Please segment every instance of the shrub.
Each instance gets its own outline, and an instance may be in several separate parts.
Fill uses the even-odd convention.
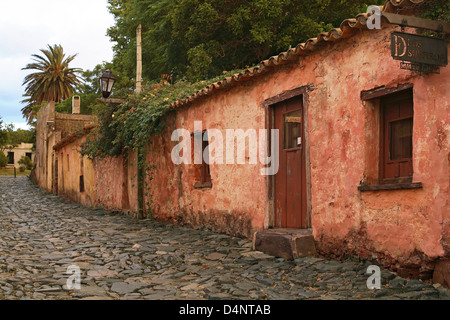
[[[29,157],[25,156],[22,156],[18,163],[20,166],[20,167],[24,166],[27,170],[31,170],[33,166],[33,162],[32,161]],[[21,172],[23,172],[22,170]]]
[[[5,167],[8,163],[9,161],[7,155],[6,157],[2,151],[0,151],[0,168],[3,167]]]
[[[26,168],[24,165],[20,165],[19,170],[19,172],[25,172]]]

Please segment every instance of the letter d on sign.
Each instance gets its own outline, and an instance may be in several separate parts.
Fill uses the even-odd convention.
[[[81,272],[79,267],[75,265],[72,265],[67,268],[66,274],[73,274],[67,279],[66,284],[68,290],[73,290],[71,289],[80,290],[81,288]]]
[[[367,288],[370,289],[381,289],[381,274],[380,267],[375,265],[370,265],[367,269],[366,274],[373,274],[368,278],[367,283]]]

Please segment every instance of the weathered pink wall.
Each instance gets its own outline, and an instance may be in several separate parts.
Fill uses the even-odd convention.
[[[79,152],[81,144],[87,139],[84,136],[59,148],[56,152],[58,156],[58,194],[71,200],[87,206],[100,206],[110,210],[116,210],[128,212],[137,212],[137,187],[135,182],[136,168],[133,155],[129,158],[128,165],[124,165],[124,157],[97,159],[93,161],[89,160],[87,156],[81,157]],[[84,176],[84,182],[85,192],[80,192],[79,178],[81,174]]]
[[[175,118],[168,121],[171,125],[162,138],[156,138],[150,148],[155,151],[148,153],[148,163],[156,165],[157,169],[153,171],[153,178],[148,189],[153,201],[152,207],[154,216],[160,219],[193,225],[206,225],[217,231],[244,236],[251,237],[254,231],[263,229],[266,216],[266,180],[259,172],[261,164],[250,164],[246,157],[246,164],[210,164],[212,187],[197,189],[193,187],[200,177],[199,166],[193,164],[176,166],[172,163],[171,156],[172,148],[179,142],[171,142],[170,138],[173,130],[182,128],[194,133],[194,121],[202,121],[203,129],[220,129],[225,143],[225,129],[257,129],[265,127],[265,111],[257,102],[259,98],[259,93],[244,85],[234,89],[228,94],[218,94],[208,99],[203,103],[196,103],[188,108],[184,108],[178,111]],[[226,157],[226,152],[224,147],[224,162]]]
[[[354,253],[368,257],[374,254],[384,258],[387,264],[399,263],[403,266],[414,267],[421,265],[421,272],[427,272],[424,261],[430,261],[449,252],[443,243],[448,240],[448,233],[444,232],[443,225],[449,221],[448,197],[449,193],[449,105],[448,90],[450,86],[450,68],[441,68],[441,75],[417,76],[406,70],[400,70],[398,61],[393,60],[390,55],[389,28],[379,32],[367,32],[334,46],[333,50],[323,50],[320,55],[309,57],[318,60],[307,63],[302,76],[313,73],[317,64],[317,73],[323,76],[323,84],[315,82],[317,90],[311,94],[309,114],[310,128],[310,152],[312,183],[313,232],[323,251],[339,255]],[[360,192],[354,190],[367,172],[367,154],[374,143],[378,144],[378,136],[373,139],[365,137],[370,118],[365,118],[365,109],[369,103],[361,103],[360,92],[380,86],[393,87],[401,83],[410,83],[414,84],[413,182],[422,182],[424,189],[414,190]]]
[[[268,192],[268,180],[259,174],[260,165],[211,165],[213,187],[209,189],[194,189],[195,165],[173,166],[169,154],[176,143],[170,141],[171,129],[184,128],[193,133],[193,120],[202,120],[204,129],[266,128],[265,111],[261,106],[264,100],[292,89],[313,84],[315,89],[309,93],[308,122],[308,138],[311,184],[311,217],[314,236],[322,253],[337,256],[355,254],[365,257],[378,257],[390,265],[417,267],[420,261],[430,262],[449,253],[449,133],[450,129],[448,90],[450,86],[450,67],[441,68],[440,74],[420,76],[399,68],[399,63],[390,56],[390,32],[395,29],[384,25],[381,31],[364,31],[348,39],[329,45],[306,57],[300,58],[298,64],[281,67],[276,71],[242,83],[235,87],[195,101],[187,107],[180,108],[174,117],[173,126],[154,144],[157,151],[148,157],[148,162],[157,165],[151,182],[152,206],[156,217],[173,221],[208,225],[220,231],[249,235],[254,231],[269,227],[270,211]],[[414,86],[414,125],[413,144],[414,182],[422,182],[424,189],[361,192],[356,188],[369,176],[378,175],[377,150],[378,138],[377,134],[378,122],[373,102],[361,102],[360,92],[381,86],[392,87],[411,82]],[[429,266],[421,263],[421,271],[426,273]]]
[[[352,37],[326,46],[290,65],[282,66],[273,71],[195,101],[189,105],[177,109],[167,121],[169,125],[164,135],[154,138],[147,156],[147,164],[156,166],[146,184],[145,200],[155,218],[176,223],[210,227],[218,231],[250,237],[254,232],[270,227],[272,222],[270,179],[260,175],[261,165],[211,165],[212,188],[194,189],[199,177],[199,168],[195,165],[173,165],[171,158],[171,150],[177,143],[170,140],[173,129],[183,128],[194,133],[194,121],[202,120],[204,129],[265,129],[268,109],[262,107],[263,101],[287,91],[312,84],[314,89],[308,93],[306,147],[309,153],[307,171],[310,178],[309,194],[313,234],[320,252],[332,256],[357,255],[367,258],[377,257],[387,264],[398,269],[413,267],[426,274],[438,258],[449,255],[449,142],[450,136],[449,107],[450,67],[441,68],[439,75],[420,76],[399,68],[399,63],[390,56],[390,33],[395,28],[384,26],[381,31],[363,31]],[[393,87],[405,83],[414,84],[413,181],[423,183],[423,189],[360,192],[357,188],[363,180],[372,184],[378,175],[378,123],[376,102],[361,102],[360,93],[380,86]],[[95,204],[114,209],[137,210],[136,195],[135,166],[124,172],[123,160],[119,158],[96,160],[93,166]]]
[[[36,135],[36,145],[35,166],[31,174],[32,179],[42,188],[50,192],[56,192],[56,173],[55,162],[57,157],[53,147],[75,132],[82,130],[87,124],[91,124],[93,120],[92,115],[70,114],[63,114],[55,112],[55,102],[50,102],[40,109],[37,114]]]
[[[131,158],[125,161],[123,156],[112,158],[106,158],[94,160],[95,185],[97,204],[112,210],[121,210],[131,212],[137,212],[137,193],[136,170],[136,164],[134,155],[129,157]]]
[[[97,201],[96,202],[95,171],[91,161],[85,156],[83,158],[79,152],[81,143],[86,139],[82,138],[72,143],[64,146],[56,151],[56,154],[58,158],[58,195],[87,206],[95,206]],[[79,179],[80,175],[84,175],[84,183],[85,191],[80,193],[80,188]]]

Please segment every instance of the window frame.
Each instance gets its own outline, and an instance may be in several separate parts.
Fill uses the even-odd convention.
[[[392,136],[390,132],[390,123],[393,122],[407,119],[411,119],[414,124],[414,113],[413,94],[412,90],[405,90],[380,97],[380,131],[379,138],[380,136],[379,174],[379,184],[411,183],[413,176],[413,145],[412,146],[412,153],[410,158],[406,158],[391,160],[390,157],[390,149],[392,142]],[[393,104],[406,103],[407,100],[411,100],[412,115],[395,118],[395,120],[391,119],[386,119],[386,115],[387,109],[392,107]],[[407,176],[390,177],[386,177],[387,165],[394,163],[399,167],[401,162],[406,163],[410,170],[411,174]],[[411,134],[411,144],[413,144],[413,139]]]
[[[209,146],[209,139],[208,135],[207,130],[206,130],[202,132],[202,154],[201,175],[201,183],[204,184],[211,183],[211,179],[210,168],[209,164],[205,161],[204,157],[204,153],[205,149]],[[205,139],[206,136],[206,141]]]
[[[195,183],[194,186],[195,189],[208,188],[212,188],[212,181],[211,177],[210,166],[205,160],[203,155],[204,155],[205,148],[209,146],[209,138],[207,134],[207,130],[205,130],[201,132],[201,155],[202,163],[196,165],[200,167],[200,173],[199,182]],[[193,143],[195,144],[199,142],[195,141],[196,135],[200,133],[194,133],[192,134],[193,138]],[[206,141],[205,138],[205,134],[206,136]]]
[[[395,87],[386,88],[384,85],[370,90],[361,91],[361,100],[364,102],[369,102],[371,107],[368,108],[369,112],[366,119],[376,120],[377,141],[370,140],[366,140],[366,143],[375,144],[377,149],[376,154],[369,152],[368,156],[377,156],[377,167],[376,172],[372,171],[371,167],[366,167],[363,180],[360,181],[360,185],[356,188],[362,192],[371,191],[395,190],[412,189],[423,189],[422,182],[411,182],[414,175],[413,166],[412,169],[412,176],[407,179],[401,179],[393,180],[383,179],[382,171],[383,163],[382,159],[384,154],[380,152],[384,145],[382,130],[384,125],[382,101],[390,96],[399,95],[408,91],[412,100],[413,116],[413,128],[414,126],[414,87],[412,83],[399,84]],[[413,165],[414,158],[414,139],[412,142],[412,156],[411,161]],[[373,134],[366,134],[366,139],[370,138]],[[414,127],[413,134],[414,136]]]
[[[10,151],[9,153],[8,151],[8,163],[9,165],[14,164],[15,164],[15,156],[14,152]]]

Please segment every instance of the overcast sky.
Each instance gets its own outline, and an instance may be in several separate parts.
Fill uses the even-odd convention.
[[[26,122],[21,113],[24,89],[22,85],[24,77],[30,72],[20,70],[31,62],[31,54],[41,54],[40,49],[45,49],[48,45],[60,44],[64,49],[66,55],[78,54],[70,66],[85,69],[93,69],[97,64],[112,60],[112,44],[106,34],[107,29],[114,24],[114,19],[107,9],[107,0],[0,0],[0,116],[5,123],[14,123],[17,129],[26,127]]]

